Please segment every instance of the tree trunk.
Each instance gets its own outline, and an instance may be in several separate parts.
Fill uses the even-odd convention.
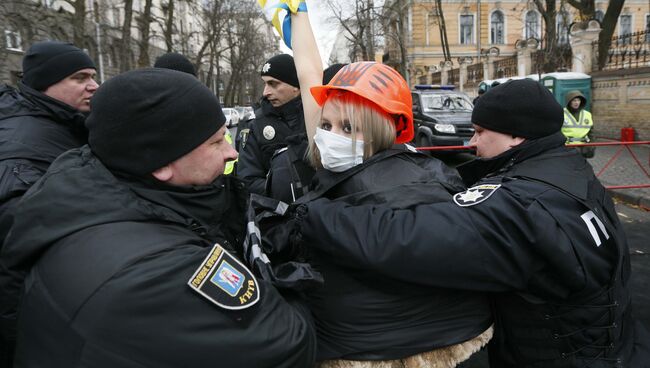
[[[120,53],[121,57],[120,64],[120,72],[124,72],[131,69],[131,33],[132,11],[133,0],[124,0],[124,19],[122,27],[122,38],[120,44]]]
[[[603,68],[607,62],[608,58],[608,54],[611,44],[611,39],[613,34],[620,14],[624,4],[624,0],[611,0],[609,4],[601,24],[602,29],[599,35],[598,48],[598,68],[599,70]]]
[[[149,54],[150,34],[151,14],[152,0],[146,0],[144,8],[143,13],[138,19],[138,23],[141,35],[141,39],[139,44],[139,48],[138,67],[147,67],[151,66],[150,58]]]
[[[165,41],[168,53],[173,51],[173,31],[174,9],[174,4],[175,0],[169,0],[168,4],[167,15],[165,23],[165,28],[164,33]]]
[[[561,57],[557,39],[556,24],[557,13],[556,8],[556,0],[546,0],[543,5],[541,0],[533,0],[543,18],[545,27],[544,36],[542,43],[544,51],[543,56],[543,62],[541,69],[545,72],[551,72],[555,71],[560,63]]]
[[[85,30],[86,6],[85,0],[77,0],[69,3],[75,8],[75,13],[72,19],[73,33],[73,42],[76,46],[80,48],[84,48],[85,46],[84,38],[86,33]]]

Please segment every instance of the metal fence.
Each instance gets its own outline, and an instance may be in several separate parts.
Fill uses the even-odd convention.
[[[647,30],[633,33],[616,36],[612,38],[610,47],[608,51],[607,60],[605,64],[601,70],[613,70],[635,68],[646,67],[650,67],[650,34]],[[594,59],[593,66],[594,71],[599,70],[598,61],[598,41],[592,43]]]
[[[453,69],[449,70],[448,75],[448,84],[451,85],[457,85],[459,82],[459,77],[460,71],[457,67],[457,69]]]
[[[466,85],[471,86],[477,86],[484,78],[484,67],[483,63],[479,63],[475,64],[467,66],[467,78]]]
[[[494,61],[494,73],[495,79],[502,78],[506,78],[510,77],[517,76],[518,67],[517,62],[517,57],[518,56],[515,55],[499,60]]]
[[[438,71],[439,72],[432,73],[432,84],[441,84],[442,82],[442,72]]]

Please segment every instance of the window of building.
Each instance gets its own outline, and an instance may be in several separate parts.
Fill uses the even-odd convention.
[[[568,44],[569,40],[569,31],[570,17],[569,13],[563,10],[558,13],[557,16],[556,25],[557,25],[556,29],[558,40],[558,45],[564,45]]]
[[[460,15],[460,44],[473,44],[473,37],[474,15]]]
[[[10,30],[5,30],[6,49],[11,50],[18,51],[22,51],[22,45],[20,33],[18,31]]]
[[[604,12],[601,10],[596,10],[594,16],[595,19],[602,23],[603,19],[604,19]]]
[[[535,38],[539,39],[539,26],[540,24],[539,19],[539,14],[532,10],[526,13],[525,20],[525,39],[531,38]]]
[[[646,34],[645,37],[645,41],[646,43],[650,43],[650,14],[648,14],[647,16],[646,14],[645,30]]]
[[[497,10],[492,13],[491,18],[490,30],[491,40],[491,44],[504,44],[504,16],[502,12]]]
[[[631,43],[631,38],[630,34],[632,33],[632,15],[627,14],[629,15],[621,15],[619,18],[619,36],[622,36],[622,42],[625,43]]]

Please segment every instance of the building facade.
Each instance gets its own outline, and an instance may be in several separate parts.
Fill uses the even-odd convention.
[[[479,0],[475,1],[457,0],[440,0],[440,8],[435,0],[392,0],[392,3],[402,3],[403,12],[386,13],[389,17],[401,16],[405,17],[405,30],[403,38],[407,49],[407,66],[410,82],[414,83],[427,73],[438,70],[445,58],[442,46],[442,13],[452,66],[458,66],[459,58],[472,58],[475,62],[491,49],[501,57],[514,56],[517,52],[515,46],[517,41],[533,38],[542,41],[545,31],[545,26],[542,15],[532,1],[498,0]],[[614,35],[620,35],[650,29],[650,2],[643,0],[627,0],[620,16]],[[569,27],[579,16],[577,10],[566,3],[558,2],[556,22],[557,41],[560,46],[569,44]],[[395,64],[402,61],[397,58],[398,46],[387,37],[385,62]],[[596,19],[601,20],[607,8],[608,2],[596,0]]]

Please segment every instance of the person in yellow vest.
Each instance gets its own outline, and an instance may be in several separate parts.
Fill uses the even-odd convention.
[[[224,175],[229,175],[233,173],[235,165],[238,160],[238,159],[233,160],[235,161],[228,161],[226,164],[224,171]],[[227,128],[224,138],[228,143],[232,145],[233,141],[232,135],[231,134],[229,130]]]
[[[562,132],[567,139],[567,144],[572,144],[589,143],[591,140],[589,134],[593,126],[593,121],[591,113],[585,110],[587,100],[583,94],[578,89],[567,93],[566,99],[567,103],[564,109],[564,120]],[[594,147],[579,147],[581,153],[585,158],[590,158],[594,156]]]

